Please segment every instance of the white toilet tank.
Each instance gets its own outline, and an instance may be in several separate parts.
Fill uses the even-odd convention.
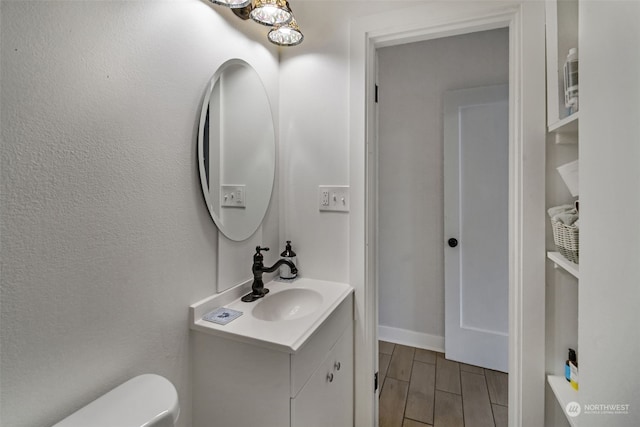
[[[53,426],[56,427],[174,427],[179,415],[180,409],[176,390],[172,383],[163,377],[155,374],[145,374],[133,378],[129,380],[100,397]]]

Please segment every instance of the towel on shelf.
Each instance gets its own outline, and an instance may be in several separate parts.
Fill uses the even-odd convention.
[[[553,218],[557,214],[566,212],[574,208],[574,206],[570,204],[564,204],[566,205],[555,206],[557,207],[552,207],[548,209],[548,213],[549,217]]]
[[[566,204],[568,205],[564,205],[553,207],[548,209],[548,214],[552,220],[561,222],[568,226],[573,226],[579,220],[579,216],[578,212],[573,205]]]

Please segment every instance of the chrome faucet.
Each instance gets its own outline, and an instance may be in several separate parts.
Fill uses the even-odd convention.
[[[297,268],[293,263],[287,260],[283,259],[278,260],[272,267],[265,267],[263,264],[263,256],[260,251],[269,251],[269,247],[264,247],[256,246],[256,252],[253,257],[253,263],[252,270],[254,278],[252,285],[252,292],[240,298],[244,302],[252,302],[265,296],[269,291],[269,289],[264,287],[262,276],[263,273],[270,273],[276,270],[283,264],[285,264],[289,266],[293,274],[297,274]]]

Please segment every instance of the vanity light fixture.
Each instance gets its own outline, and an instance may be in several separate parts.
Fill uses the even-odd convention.
[[[290,22],[284,25],[274,27],[268,34],[268,39],[273,43],[282,46],[294,46],[300,44],[304,38],[297,23],[293,17]]]
[[[244,8],[252,4],[252,0],[210,0],[212,3],[224,6],[226,6],[233,9]]]
[[[273,27],[268,34],[268,39],[273,43],[280,46],[294,46],[299,44],[303,41],[304,37],[294,17],[288,1],[286,0],[208,0],[217,5],[227,6],[232,9],[235,15],[244,20],[251,19],[260,24]]]
[[[287,24],[292,20],[293,16],[288,4],[287,0],[254,0],[253,9],[250,13],[250,17],[256,22],[268,26],[277,26]]]

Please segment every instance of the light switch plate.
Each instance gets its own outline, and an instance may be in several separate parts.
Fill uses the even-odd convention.
[[[318,189],[318,202],[320,211],[349,212],[350,200],[349,185],[343,185],[332,186],[326,185],[320,185]]]
[[[246,185],[221,185],[220,198],[221,198],[220,205],[222,207],[231,207],[246,208]]]

